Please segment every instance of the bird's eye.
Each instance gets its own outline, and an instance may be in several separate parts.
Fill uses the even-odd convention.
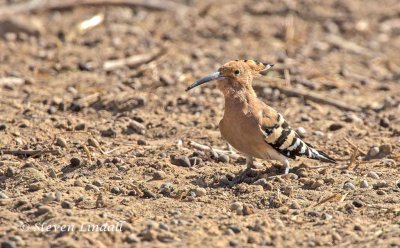
[[[235,76],[239,76],[240,75],[240,71],[239,70],[235,70],[234,72]]]

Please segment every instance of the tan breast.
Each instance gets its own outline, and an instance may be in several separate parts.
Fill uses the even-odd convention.
[[[268,150],[270,149],[269,145],[265,142],[264,137],[260,129],[259,122],[259,118],[256,113],[257,109],[255,109],[246,102],[238,102],[233,99],[224,99],[226,100],[224,116],[219,125],[222,137],[225,139],[236,149],[244,154],[259,158],[268,158]]]

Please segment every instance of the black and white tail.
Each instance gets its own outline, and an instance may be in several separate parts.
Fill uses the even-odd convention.
[[[322,151],[318,150],[317,150],[313,148],[308,147],[309,150],[311,155],[306,156],[312,159],[319,160],[325,162],[336,163],[336,161],[328,155]]]
[[[336,163],[336,161],[328,155],[322,151],[316,149],[311,145],[303,141],[300,137],[288,124],[284,119],[281,114],[278,113],[275,125],[271,126],[263,126],[262,129],[264,132],[265,137],[265,141],[270,145],[276,150],[287,157],[294,159],[298,156],[303,156],[307,157],[311,159],[319,160],[325,162]]]

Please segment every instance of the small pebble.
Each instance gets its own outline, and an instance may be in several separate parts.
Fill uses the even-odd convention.
[[[96,186],[92,184],[88,184],[85,186],[85,190],[90,191],[88,190],[92,190],[97,193],[98,192],[100,192],[100,189]]]
[[[116,194],[120,194],[121,193],[121,189],[118,187],[114,187],[111,189],[111,193]]]
[[[164,231],[158,234],[157,235],[157,239],[162,242],[165,243],[169,243],[173,242],[176,238],[174,234],[172,232],[166,231]]]
[[[210,158],[216,161],[218,161],[219,154],[215,151],[214,150],[210,150],[209,152]]]
[[[238,210],[242,211],[243,209],[243,204],[239,202],[236,202],[232,203],[230,208],[232,211],[236,211]]]
[[[367,176],[374,179],[379,179],[379,175],[376,173],[372,171],[368,172]]]
[[[89,138],[88,141],[89,146],[95,147],[97,147],[95,148],[100,147],[99,143],[96,139],[92,138]]]
[[[172,164],[177,165],[175,166],[190,167],[191,165],[189,158],[186,156],[182,156],[178,155],[178,156],[171,155],[170,159]]]
[[[266,189],[264,190],[269,190],[270,191],[274,190],[274,185],[272,183],[268,182],[267,182],[264,187]]]
[[[166,178],[166,173],[163,171],[155,171],[152,176],[152,179],[155,180],[162,180]]]
[[[297,127],[297,132],[300,136],[301,137],[303,138],[306,137],[306,133],[307,133],[305,128],[303,127],[299,127],[298,129]]]
[[[0,193],[0,199],[8,199],[9,198],[5,193],[1,192]]]
[[[241,228],[239,226],[235,225],[231,225],[230,227],[229,225],[229,229],[230,229],[236,234],[241,232]]]
[[[381,182],[378,182],[374,184],[373,185],[373,189],[377,189],[389,187],[389,184],[388,183],[384,181],[379,181]]]
[[[356,188],[352,182],[346,182],[343,187],[343,189],[350,190],[355,190]]]
[[[248,235],[247,242],[247,243],[252,244],[256,244],[257,242],[257,240],[255,236],[251,235],[249,237]]]
[[[70,165],[73,167],[77,167],[81,165],[81,159],[77,158],[78,157],[74,157],[70,159]]]
[[[291,209],[300,209],[300,206],[297,201],[293,201],[290,206]]]
[[[140,240],[137,236],[137,235],[133,233],[129,235],[128,235],[125,240],[126,242],[130,244],[135,243],[139,243],[140,241]]]
[[[322,180],[318,180],[316,181],[310,185],[310,189],[316,190],[317,189],[323,185],[324,185],[324,181]]]
[[[2,123],[0,123],[0,131],[2,131],[6,130],[7,127],[6,124]]]
[[[325,220],[330,220],[334,217],[331,215],[326,213],[322,213],[321,218]]]
[[[123,161],[119,158],[116,157],[112,158],[111,162],[114,164],[117,164],[122,162]]]
[[[15,248],[18,246],[15,246],[13,242],[4,240],[4,241],[1,242],[0,247],[3,248]]]
[[[56,191],[58,192],[55,192],[55,198],[57,199],[54,199],[58,202],[60,202],[62,198],[62,193],[60,191]]]
[[[168,196],[169,195],[173,192],[174,192],[175,188],[173,184],[171,183],[163,183],[160,188],[160,193],[164,195],[164,196]]]
[[[302,168],[301,168],[297,170],[296,173],[299,177],[304,177],[302,178],[307,177],[308,177],[308,173],[306,169]]]
[[[5,175],[8,177],[13,177],[16,173],[15,169],[11,167],[8,167],[6,170]]]
[[[384,127],[385,128],[391,127],[390,126],[390,122],[388,118],[381,118],[380,121],[380,126]]]
[[[76,125],[75,128],[76,131],[80,131],[85,130],[86,126],[85,123],[80,123]]]
[[[361,180],[360,185],[361,188],[368,188],[369,186],[368,182],[365,180]]]
[[[139,234],[141,238],[142,241],[148,241],[150,242],[155,240],[157,236],[157,234],[155,230],[151,229],[148,229],[144,230]]]
[[[229,243],[230,246],[234,247],[238,246],[239,242],[236,240],[230,240]]]
[[[306,215],[312,217],[320,217],[321,215],[321,213],[317,211],[310,211],[306,212]]]
[[[363,229],[361,225],[357,224],[355,224],[353,228],[355,231],[362,231]]]
[[[37,209],[37,210],[36,214],[39,215],[41,215],[47,213],[51,211],[51,207],[47,206],[39,206]]]
[[[362,207],[364,204],[361,200],[354,200],[353,203],[354,206],[358,208]]]
[[[143,197],[146,198],[157,198],[157,195],[151,191],[147,189],[143,190]]]
[[[332,240],[335,242],[340,242],[342,239],[340,235],[335,231],[333,231],[332,234]]]
[[[313,134],[318,137],[324,137],[325,135],[326,134],[320,131],[313,131]]]
[[[331,131],[336,131],[343,128],[344,127],[343,124],[339,123],[334,123],[330,125],[328,129]]]
[[[51,202],[56,200],[56,196],[55,196],[54,192],[51,192],[43,194],[42,201],[43,204],[47,204]]]
[[[43,184],[39,182],[31,184],[29,186],[29,191],[37,191],[43,188]]]
[[[129,124],[127,128],[135,132],[136,133],[143,135],[144,135],[146,131],[146,127],[142,124],[134,120],[132,120]]]
[[[124,178],[121,176],[117,175],[113,175],[112,177],[111,175],[109,179],[114,180],[121,180]]]
[[[53,168],[49,168],[48,172],[50,177],[53,178],[57,178],[57,175],[54,169]]]
[[[74,182],[74,186],[81,187],[85,186],[84,185],[83,181],[80,179],[76,179]]]
[[[137,140],[137,144],[140,145],[147,145],[147,144],[146,140],[142,139],[138,139],[140,140]]]
[[[244,204],[243,207],[243,215],[249,215],[254,214],[254,210],[253,206],[252,206],[248,204]]]
[[[293,187],[291,186],[281,186],[281,190],[282,194],[287,195],[285,196],[291,197],[293,193]]]
[[[379,195],[385,195],[386,193],[386,192],[382,190],[378,190],[375,192]]]
[[[68,201],[64,201],[61,203],[61,207],[65,209],[72,209],[74,204],[72,202]]]
[[[160,223],[159,226],[160,229],[164,230],[169,231],[170,229],[168,225],[164,223]]]
[[[55,142],[55,145],[59,146],[63,148],[65,148],[67,145],[67,143],[65,139],[61,137],[58,137]]]
[[[375,147],[371,147],[368,152],[366,157],[369,159],[375,158],[379,153],[380,152],[378,147],[374,146]]]
[[[133,229],[132,225],[124,221],[121,223],[121,231],[123,232],[127,231],[132,232],[133,230]]]
[[[228,155],[224,154],[219,154],[217,161],[220,162],[225,163],[229,163],[230,159]]]
[[[380,158],[381,158],[385,157],[391,154],[393,150],[392,146],[389,144],[384,144],[379,147],[379,151],[380,151],[377,157]]]
[[[195,193],[196,197],[201,197],[206,195],[207,193],[206,189],[198,187],[199,188],[196,188],[192,191]]]
[[[116,130],[112,128],[107,128],[109,129],[103,130],[100,131],[101,135],[101,136],[106,137],[115,138],[117,136],[117,132]]]
[[[254,185],[260,185],[264,187],[268,182],[265,178],[260,178],[262,179],[259,179],[252,184]]]
[[[91,183],[94,185],[98,187],[102,187],[103,183],[101,180],[97,179],[96,179]]]

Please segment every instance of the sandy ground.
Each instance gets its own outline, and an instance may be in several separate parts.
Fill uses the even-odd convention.
[[[173,9],[160,11],[137,7],[89,6],[70,9],[40,11],[8,17],[12,22],[0,21],[0,147],[0,235],[2,247],[208,247],[254,247],[261,246],[294,247],[334,246],[341,247],[400,247],[400,183],[399,178],[400,114],[400,5],[397,0],[367,1],[189,1],[179,1]],[[270,177],[283,173],[280,164],[257,160],[260,171],[249,176],[243,183],[232,185],[231,180],[244,169],[244,160],[193,148],[191,142],[226,150],[228,144],[219,136],[218,123],[223,113],[223,98],[213,84],[186,93],[185,88],[198,78],[214,71],[222,64],[232,59],[254,59],[275,64],[274,71],[253,84],[260,98],[281,112],[294,128],[303,134],[305,140],[339,160],[337,166],[304,159],[292,161],[293,168],[287,177]],[[299,96],[291,96],[281,88],[316,94],[323,99],[334,99],[355,109],[348,111]],[[144,60],[117,68],[110,66],[109,61],[144,54]],[[78,24],[96,15],[104,19],[98,26],[79,32]],[[31,154],[14,154],[20,150],[33,150]],[[0,0],[4,7],[11,6]]]

